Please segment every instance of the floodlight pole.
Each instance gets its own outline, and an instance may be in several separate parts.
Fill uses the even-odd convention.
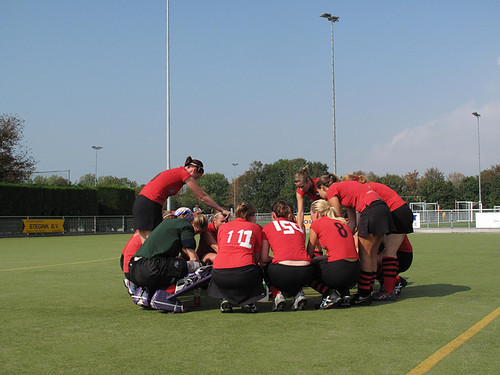
[[[337,172],[336,153],[336,135],[335,112],[335,91],[334,68],[334,23],[338,21],[340,17],[333,16],[328,13],[324,13],[319,16],[324,18],[331,22],[331,45],[332,53],[331,51],[332,57],[332,111],[333,133],[333,171],[336,175]]]
[[[91,147],[96,151],[95,162],[95,186],[97,186],[97,181],[98,179],[97,175],[98,167],[98,157],[97,152],[103,148],[102,146],[95,146],[95,145]]]
[[[480,153],[480,138],[479,123],[479,119],[481,115],[477,112],[473,112],[472,114],[476,117],[477,121],[478,147],[478,173],[479,171],[478,177],[478,181],[479,201],[479,212],[482,212],[482,208],[481,189],[481,174]]]
[[[236,205],[236,184],[235,173],[235,169],[238,164],[239,163],[232,163],[233,167],[233,209],[235,213]]]
[[[166,5],[166,142],[167,164],[167,169],[170,169],[170,65],[169,42],[169,0],[167,0]],[[171,201],[169,196],[167,202],[167,210],[171,211]]]

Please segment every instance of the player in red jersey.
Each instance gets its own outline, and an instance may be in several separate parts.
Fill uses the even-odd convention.
[[[362,184],[366,184],[369,188],[375,191],[387,204],[391,212],[393,221],[395,225],[395,231],[385,235],[383,240],[384,246],[382,263],[383,275],[383,289],[373,295],[372,299],[377,301],[390,300],[395,300],[397,296],[393,292],[396,283],[396,279],[398,272],[398,262],[397,253],[403,241],[405,234],[413,232],[413,213],[406,203],[394,190],[383,184],[374,182],[368,182],[366,177],[362,175],[347,175],[342,178],[343,181],[356,181]]]
[[[319,178],[312,178],[309,173],[307,166],[301,169],[295,174],[294,179],[294,183],[297,188],[296,192],[297,208],[297,221],[300,227],[304,230],[304,196],[308,196],[312,201],[314,201],[321,198],[316,187],[316,183]]]
[[[308,253],[312,254],[318,241],[326,250],[327,254],[323,256],[314,258],[315,272],[315,279],[319,280],[329,288],[323,291],[323,299],[320,305],[320,309],[327,309],[331,307],[343,305],[348,306],[351,300],[349,289],[356,284],[360,274],[360,264],[352,233],[347,224],[346,220],[338,215],[335,208],[330,206],[326,200],[321,199],[313,202],[311,206],[311,217],[312,221],[307,248]]]
[[[222,213],[218,212],[214,214],[212,222],[208,226],[205,232],[201,234],[198,246],[196,251],[200,260],[205,264],[212,264],[218,251],[217,238],[218,230],[221,225],[226,222],[226,219]]]
[[[377,271],[377,253],[384,235],[395,230],[390,211],[387,205],[382,198],[367,186],[354,181],[345,181],[330,183],[328,176],[322,176],[318,181],[317,186],[321,196],[340,214],[341,206],[345,207],[348,215],[348,224],[352,233],[357,233],[361,270],[358,282],[358,292],[351,301],[355,304],[371,304],[371,294]],[[359,223],[356,219],[356,211],[359,215]]]
[[[270,283],[272,285],[278,289],[276,295],[273,294],[274,300],[273,311],[282,311],[286,304],[285,296],[290,297],[294,296],[291,307],[292,311],[302,310],[307,302],[306,298],[303,292],[302,288],[309,285],[313,277],[314,272],[311,258],[306,251],[305,246],[305,235],[303,230],[292,218],[293,214],[291,205],[281,199],[273,203],[271,215],[273,221],[264,226],[263,233],[261,259],[263,263],[272,263],[265,267],[265,272]],[[269,253],[272,249],[272,258]]]
[[[130,281],[129,268],[129,263],[132,257],[136,254],[137,250],[141,247],[142,243],[138,229],[132,236],[126,244],[122,252],[120,260],[120,265],[123,272],[124,272],[125,278],[123,281],[128,290],[128,294],[132,295],[135,290],[136,286]]]
[[[262,228],[255,221],[255,209],[250,205],[243,202],[237,206],[235,213],[236,220],[220,225],[217,238],[218,252],[213,262],[212,278],[207,292],[211,297],[221,298],[221,313],[232,312],[232,305],[241,306],[243,312],[258,312],[255,302],[263,298],[265,294],[262,271],[258,263],[260,256],[262,244]]]
[[[202,176],[204,171],[202,162],[188,156],[183,167],[174,168],[161,172],[145,185],[134,202],[133,211],[135,229],[139,229],[139,232],[143,243],[155,227],[161,223],[162,219],[162,208],[168,197],[176,195],[185,183],[201,201],[214,209],[221,212],[224,216],[228,217],[231,213],[221,207],[207,194],[197,185],[196,180]]]

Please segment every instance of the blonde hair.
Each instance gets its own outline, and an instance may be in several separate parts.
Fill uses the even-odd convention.
[[[332,219],[340,221],[345,224],[346,224],[346,220],[337,213],[335,208],[330,206],[329,204],[326,200],[320,199],[315,201],[311,204],[311,212],[313,212],[317,213],[321,216],[325,216]]]
[[[308,168],[308,166],[306,166],[302,168],[295,174],[294,179],[294,183],[302,183],[306,181],[311,178]]]
[[[364,184],[368,182],[368,179],[363,175],[358,175],[348,174],[344,176],[343,176],[341,181],[354,181]]]
[[[332,184],[340,181],[339,177],[335,174],[333,173],[329,173],[331,174],[320,176],[316,184],[316,186],[318,189],[322,187],[323,186],[327,187],[327,188],[331,186]]]
[[[202,231],[204,231],[207,229],[208,223],[208,219],[204,214],[198,213],[200,214],[195,215],[193,221],[192,220],[192,225],[195,226]]]
[[[242,218],[248,221],[251,217],[255,216],[256,212],[254,207],[248,203],[242,202],[237,207],[235,211],[235,217],[238,218]]]

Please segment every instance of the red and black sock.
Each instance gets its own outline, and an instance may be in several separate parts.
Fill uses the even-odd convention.
[[[329,292],[330,288],[319,280],[313,280],[311,283],[311,288],[312,288],[318,292],[324,297],[329,294]]]
[[[359,279],[358,280],[358,294],[363,297],[368,296],[371,292],[372,278],[374,281],[374,275],[372,272],[368,272],[361,270]]]
[[[384,257],[382,261],[383,271],[384,288],[386,292],[391,293],[396,285],[396,278],[398,274],[398,259],[394,257]]]

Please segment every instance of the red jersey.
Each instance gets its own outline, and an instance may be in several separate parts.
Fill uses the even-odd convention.
[[[176,195],[185,183],[185,180],[191,176],[184,167],[177,168],[166,170],[160,173],[144,186],[144,187],[139,194],[144,196],[153,201],[162,205],[164,204],[168,197]]]
[[[323,216],[311,224],[311,228],[316,234],[322,247],[326,248],[329,262],[350,258],[359,259],[356,249],[353,235],[347,224],[343,224],[341,221],[332,219],[325,216]]]
[[[277,220],[265,225],[262,231],[262,239],[268,241],[273,253],[273,259],[272,263],[275,264],[285,260],[302,261],[312,261],[305,248],[305,235],[303,231],[295,222],[291,222],[283,218],[278,218]]]
[[[398,251],[412,253],[413,251],[412,245],[411,244],[407,235],[405,234],[403,241],[400,246],[398,250]]]
[[[385,201],[391,212],[402,206],[406,203],[394,190],[384,184],[371,182],[366,184],[373,190]]]
[[[219,229],[217,238],[218,246],[218,252],[213,263],[213,268],[218,269],[242,267],[247,265],[256,264],[254,258],[255,253],[260,254],[262,241],[262,228],[257,224],[249,222],[242,218],[237,218],[234,221],[222,224]]]
[[[299,188],[297,188],[297,194],[301,195],[302,196],[306,195],[314,201],[320,199],[321,199],[317,189],[316,184],[319,179],[320,178],[314,178],[313,180],[312,178],[313,186],[313,191],[310,191],[304,192]]]
[[[212,221],[207,227],[206,231],[200,235],[200,238],[197,250],[196,251],[200,259],[208,253],[214,252],[212,248],[206,240],[205,234],[207,233],[212,235],[215,241],[217,241],[217,236],[218,232],[219,231],[214,228],[214,224]]]
[[[374,201],[378,199],[382,199],[378,194],[367,185],[354,181],[341,181],[333,184],[328,188],[327,195],[328,201],[335,196],[339,197],[340,204],[345,207],[355,208],[358,213],[360,213],[369,205]]]
[[[139,230],[137,230],[129,240],[125,246],[122,252],[123,256],[124,256],[123,263],[123,270],[124,274],[129,272],[128,266],[131,258],[136,254],[137,250],[141,247],[142,243],[141,238],[139,234]]]

